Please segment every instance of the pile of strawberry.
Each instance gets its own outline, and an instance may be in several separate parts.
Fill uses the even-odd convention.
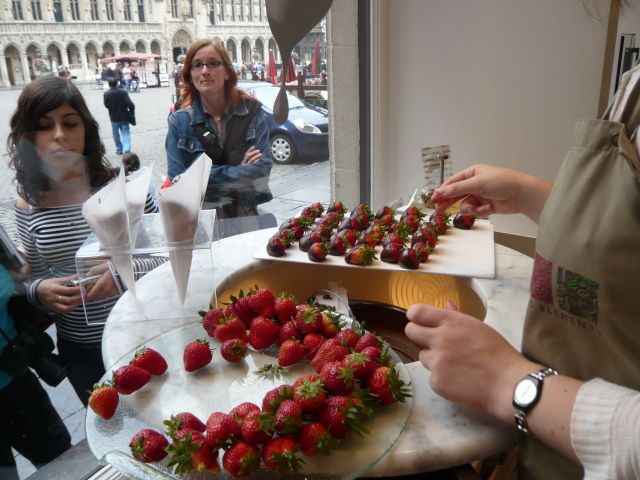
[[[375,335],[366,331],[355,321],[348,327],[343,324],[340,316],[311,303],[298,304],[293,296],[283,292],[276,298],[270,290],[257,287],[233,297],[224,309],[212,308],[202,314],[202,326],[206,333],[220,342],[221,356],[234,363],[246,355],[248,347],[272,352],[277,345],[277,364],[265,365],[257,373],[265,376],[282,374],[282,369],[306,360],[310,361],[315,373],[301,375],[291,384],[284,384],[267,392],[259,405],[249,402],[241,403],[229,412],[213,411],[204,423],[189,412],[179,413],[164,421],[165,434],[152,429],[145,429],[135,434],[130,443],[132,455],[143,462],[166,462],[166,466],[179,475],[193,470],[219,472],[218,453],[223,449],[222,468],[234,477],[244,478],[262,466],[279,474],[303,470],[304,457],[330,453],[331,449],[351,434],[366,435],[363,421],[374,414],[376,406],[404,402],[410,395],[410,388],[399,376],[391,361],[387,345]],[[208,339],[199,339],[185,346],[183,357],[185,371],[193,371],[206,367],[212,358]],[[90,400],[90,406],[106,419],[112,417],[103,415]],[[116,388],[121,383],[115,380],[115,386],[99,388]]]
[[[375,247],[381,245],[380,260],[389,263],[395,263],[406,269],[417,269],[421,263],[425,262],[436,247],[439,236],[447,232],[450,216],[446,213],[434,213],[427,219],[425,213],[413,205],[404,210],[398,219],[395,211],[388,206],[382,207],[374,214],[367,203],[358,204],[348,215],[342,202],[336,201],[329,205],[325,213],[323,206],[317,202],[304,208],[299,216],[290,218],[281,224],[277,233],[267,241],[267,254],[276,257],[285,256],[287,248],[298,241],[299,249],[306,252],[310,261],[319,262],[326,260],[327,255],[344,256],[346,263],[362,266],[370,265],[377,260]],[[453,226],[462,229],[470,229],[475,221],[475,216],[458,211],[453,220]]]

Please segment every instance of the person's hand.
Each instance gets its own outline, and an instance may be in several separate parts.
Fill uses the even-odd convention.
[[[262,154],[255,146],[251,146],[245,153],[243,160],[240,165],[249,165],[253,164],[257,162],[262,158]]]
[[[29,265],[25,263],[23,267],[18,271],[13,270],[9,270],[10,273],[16,282],[21,282],[29,278],[30,269]]]
[[[36,294],[39,301],[47,311],[51,311],[60,314],[66,314],[74,310],[77,306],[81,304],[81,295],[79,286],[73,286],[67,285],[77,277],[73,275],[71,276],[49,279],[44,280],[38,284]]]
[[[107,298],[119,295],[119,292],[107,262],[106,262],[90,269],[87,273],[87,277],[100,276],[95,283],[88,283],[84,285],[87,299],[89,302],[105,298]]]
[[[522,213],[537,222],[551,190],[552,183],[546,180],[514,170],[479,164],[468,168],[452,176],[439,187],[434,193],[431,200],[436,206],[437,211],[443,211],[459,200],[463,199],[461,209],[466,212],[484,218],[494,213]]]
[[[536,365],[525,358],[498,333],[482,321],[458,311],[450,301],[448,307],[443,309],[421,304],[411,306],[407,311],[407,317],[410,321],[405,328],[406,335],[420,347],[419,360],[431,372],[430,383],[436,393],[454,402],[498,416],[506,409],[510,416],[512,391],[518,380],[525,374],[536,369]]]

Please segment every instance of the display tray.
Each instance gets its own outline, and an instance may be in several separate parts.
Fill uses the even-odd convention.
[[[173,474],[163,463],[146,465],[132,458],[128,445],[133,435],[144,427],[164,432],[162,421],[177,413],[191,412],[204,422],[213,411],[227,412],[240,403],[248,401],[261,405],[265,393],[281,384],[292,384],[301,375],[314,372],[307,360],[289,368],[285,374],[273,380],[259,377],[254,371],[267,363],[276,363],[275,352],[252,351],[239,363],[231,364],[220,357],[219,342],[212,338],[208,338],[214,350],[212,363],[191,374],[183,369],[182,356],[184,346],[190,341],[207,336],[199,321],[167,331],[151,339],[144,344],[160,352],[168,362],[169,368],[163,375],[155,377],[141,389],[130,395],[122,395],[115,416],[105,421],[88,408],[86,418],[86,436],[91,451],[103,463],[111,463],[130,478],[186,478]],[[365,437],[351,436],[327,456],[305,457],[304,474],[290,475],[290,478],[345,479],[358,477],[374,465],[393,447],[404,430],[413,405],[412,398],[407,398],[406,402],[387,407],[376,407],[374,416],[364,423],[369,432]],[[400,376],[406,383],[410,382],[409,374],[397,355],[389,350]],[[110,379],[113,371],[133,359],[133,351],[126,355],[109,369],[102,380]],[[263,469],[247,477],[251,479],[284,478]],[[233,478],[223,471],[218,474],[208,474],[206,478],[229,479]],[[218,461],[222,466],[222,450]]]
[[[409,270],[415,272],[470,277],[495,278],[495,259],[494,230],[492,221],[478,219],[470,230],[464,230],[450,227],[445,234],[438,237],[438,243],[426,262],[420,265],[417,270]],[[386,263],[379,260],[381,246],[376,247],[377,259],[369,266],[355,266],[347,263],[343,256],[336,256],[328,255],[324,262],[314,262],[309,259],[307,253],[300,250],[297,242],[287,249],[285,255],[281,257],[274,257],[269,255],[266,248],[266,244],[255,252],[254,258],[282,262],[290,262],[356,268],[374,269],[396,271],[408,271],[397,264]]]

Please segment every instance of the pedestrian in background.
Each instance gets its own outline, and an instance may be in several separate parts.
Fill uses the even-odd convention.
[[[126,91],[129,92],[131,89],[132,69],[130,64],[126,64],[122,70],[122,75],[124,82]]]
[[[104,93],[104,106],[108,109],[113,131],[113,136],[117,154],[122,154],[131,151],[131,144],[130,123],[135,124],[135,105],[129,96],[126,90],[118,88],[116,80],[109,80],[109,90]]]

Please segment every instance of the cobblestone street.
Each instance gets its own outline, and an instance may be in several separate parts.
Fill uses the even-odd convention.
[[[261,211],[274,213],[279,222],[296,213],[302,205],[316,201],[329,202],[329,161],[322,161],[314,163],[303,162],[286,166],[274,165],[271,173],[270,186],[275,199],[260,207]],[[166,157],[164,144],[167,127],[167,117],[172,100],[173,88],[148,88],[130,95],[136,106],[137,126],[132,127],[132,151],[137,152],[143,165],[153,165],[153,180],[158,186],[166,172]],[[0,183],[3,187],[0,191],[0,223],[15,238],[13,207],[16,197],[15,187],[12,183],[14,172],[8,166],[8,157],[6,153],[6,140],[10,130],[9,124],[20,94],[21,89],[0,89],[0,135],[3,157],[0,167]],[[115,165],[119,164],[120,156],[116,155],[108,112],[103,105],[103,89],[94,85],[81,83],[80,88],[92,113],[100,125],[100,134],[105,145],[108,159]]]

